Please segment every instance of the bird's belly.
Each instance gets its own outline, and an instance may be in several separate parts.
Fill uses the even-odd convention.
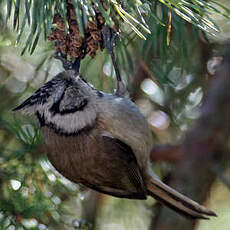
[[[74,136],[61,136],[54,133],[49,128],[43,127],[42,130],[45,140],[48,158],[52,164],[63,176],[76,183],[80,183],[86,186],[105,193],[120,197],[145,199],[145,195],[143,189],[143,183],[141,177],[137,184],[130,180],[130,176],[128,170],[128,162],[125,161],[121,155],[122,153],[118,153],[115,148],[111,146],[111,151],[105,151],[103,143],[99,143],[101,138],[92,133],[87,133]]]
[[[56,169],[59,172],[68,179],[77,183],[81,183],[87,179],[89,173],[88,169],[88,165],[91,165],[85,151],[88,147],[86,141],[87,143],[87,138],[80,135],[78,136],[69,136],[59,135],[55,133],[47,127],[42,127],[42,130],[45,142],[45,147],[47,154],[49,160]]]
[[[47,155],[49,160],[56,169],[59,172],[68,179],[77,183],[81,183],[87,186],[91,187],[91,185],[96,186],[105,186],[111,184],[111,178],[110,174],[119,170],[118,168],[114,168],[113,165],[109,165],[110,157],[103,153],[103,151],[98,143],[98,139],[95,134],[89,133],[83,133],[79,135],[69,136],[59,135],[54,133],[51,129],[46,127],[42,127],[43,137],[44,135],[45,144]],[[117,177],[118,181],[121,179]]]

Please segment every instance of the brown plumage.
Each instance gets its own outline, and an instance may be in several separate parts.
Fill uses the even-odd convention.
[[[56,134],[48,127],[42,127],[42,130],[46,144],[48,157],[56,169],[67,178],[77,183],[81,183],[86,186],[108,194],[120,197],[146,199],[146,194],[145,187],[140,170],[138,166],[134,155],[129,147],[118,140],[102,135],[103,130],[95,129],[88,131],[83,131],[82,135],[74,136],[69,136],[67,137]],[[71,152],[73,148],[76,149],[76,153]],[[58,153],[62,151],[62,155]]]
[[[169,207],[180,213],[192,218],[204,218],[217,215],[211,211],[179,193],[162,182],[158,178],[151,169],[149,158],[150,150],[152,146],[152,134],[147,122],[135,104],[128,99],[119,94],[113,95],[100,92],[94,88],[73,71],[64,71],[48,82],[33,95],[14,110],[21,110],[26,113],[34,114],[38,117],[46,146],[48,158],[55,168],[64,176],[73,182],[82,184],[97,191],[118,197],[134,199],[145,199],[149,195],[155,198]]]

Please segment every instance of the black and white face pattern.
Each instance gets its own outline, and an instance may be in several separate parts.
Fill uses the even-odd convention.
[[[57,133],[61,135],[74,135],[85,129],[89,129],[94,123],[97,116],[97,112],[96,103],[93,102],[97,99],[95,98],[103,97],[103,92],[98,91],[94,88],[78,75],[77,75],[72,71],[64,71],[56,76],[51,80],[45,84],[39,89],[29,98],[20,105],[13,110],[14,111],[20,110],[26,114],[36,114],[39,120],[41,126],[47,126],[53,129]]]

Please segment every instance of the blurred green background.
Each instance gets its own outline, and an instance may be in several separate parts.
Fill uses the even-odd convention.
[[[60,62],[52,58],[53,51],[52,44],[41,37],[32,56],[27,52],[21,56],[26,39],[30,31],[26,26],[19,43],[17,40],[18,31],[13,29],[13,12],[6,25],[3,21],[7,10],[6,2],[2,1],[1,6],[2,23],[0,23],[0,188],[0,230],[21,230],[26,229],[53,230],[87,229],[106,230],[154,230],[153,225],[154,219],[157,215],[157,205],[151,197],[145,201],[120,199],[102,195],[72,183],[60,175],[52,166],[47,159],[42,146],[42,137],[36,120],[32,117],[27,117],[11,112],[12,109],[30,95],[45,82],[63,70]],[[168,7],[158,2],[151,7],[158,12],[159,21],[150,18],[147,22],[152,33],[146,35],[147,40],[143,40],[133,33],[128,26],[124,25],[126,33],[121,35],[121,39],[117,40],[115,50],[122,77],[128,86],[132,98],[146,117],[152,129],[156,145],[161,145],[180,143],[199,118],[201,114],[200,108],[214,76],[216,63],[221,61],[223,43],[230,40],[230,19],[210,12],[210,19],[215,20],[221,31],[214,34],[203,32],[194,25],[188,23],[176,14],[172,12],[172,31],[170,37],[170,44],[167,45],[168,27],[159,22],[168,22]],[[229,154],[225,154],[223,163],[213,166],[213,171],[217,178],[211,186],[205,205],[217,213],[219,218],[213,218],[209,221],[203,220],[196,224],[194,230],[224,230],[230,229],[230,185]],[[81,74],[98,89],[113,93],[115,82],[115,75],[110,58],[107,53],[98,51],[95,59],[86,57],[81,66]],[[176,169],[176,162],[162,159],[152,165],[156,173],[163,178],[170,176]],[[230,2],[222,0],[221,3],[230,9]],[[202,191],[206,185],[200,184],[198,191]],[[229,152],[230,143],[228,139],[226,151]],[[126,35],[132,36],[134,39],[127,39]],[[172,226],[172,230],[178,227]]]

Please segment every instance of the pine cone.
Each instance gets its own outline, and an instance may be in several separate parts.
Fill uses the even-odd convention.
[[[68,23],[68,31],[67,31],[65,23],[63,19],[59,13],[55,13],[53,20],[53,24],[56,24],[56,28],[52,28],[51,36],[48,36],[48,40],[55,41],[54,45],[56,50],[67,56],[68,59],[74,60],[79,57],[83,58],[84,54],[84,50],[86,49],[86,53],[92,58],[96,57],[96,53],[100,46],[101,51],[104,49],[104,44],[101,32],[105,24],[105,19],[96,6],[92,4],[95,12],[96,16],[92,18],[88,21],[87,27],[84,31],[84,38],[80,33],[79,27],[78,25],[74,7],[71,0],[67,0],[67,11],[66,15]],[[109,7],[104,0],[100,0],[105,10]],[[117,25],[116,20],[117,22],[116,16],[114,20],[116,26]]]

